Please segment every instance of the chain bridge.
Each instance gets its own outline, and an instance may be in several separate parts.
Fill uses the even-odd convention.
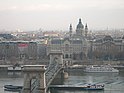
[[[25,65],[23,70],[24,74],[24,79],[23,88],[21,92],[22,93],[47,93],[49,86],[56,76],[63,68],[63,59],[62,52],[60,51],[54,51],[49,54],[50,56],[50,62],[48,67],[46,68],[45,69],[45,65]]]

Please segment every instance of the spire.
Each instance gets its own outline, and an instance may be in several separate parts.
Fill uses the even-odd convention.
[[[86,22],[85,29],[85,37],[87,37],[88,29],[87,23]]]
[[[72,25],[70,23],[70,26],[69,31],[72,32]]]
[[[85,29],[86,30],[88,30],[88,27],[86,22]]]
[[[82,24],[81,19],[81,17],[79,20],[79,24]]]
[[[72,25],[70,23],[69,32],[70,38],[72,35]]]

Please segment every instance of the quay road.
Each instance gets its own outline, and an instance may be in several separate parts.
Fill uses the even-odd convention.
[[[17,66],[9,65],[0,65],[0,72],[2,70],[13,71],[13,70],[17,71],[21,71],[22,70],[24,65]],[[67,67],[69,69],[82,69],[86,67],[88,65],[75,65]],[[120,69],[122,68],[123,70],[124,66],[124,65],[112,65],[112,67]],[[13,69],[13,67],[14,67],[14,68]],[[48,72],[48,71],[47,70],[47,72]]]

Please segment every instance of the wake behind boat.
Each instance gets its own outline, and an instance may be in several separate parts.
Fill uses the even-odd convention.
[[[119,72],[119,70],[115,69],[110,65],[89,65],[91,66],[87,66],[84,71],[85,72]]]

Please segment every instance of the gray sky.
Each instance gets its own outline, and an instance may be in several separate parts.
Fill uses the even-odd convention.
[[[44,30],[68,30],[70,22],[72,24],[74,31],[75,29],[79,18],[81,18],[84,25],[85,24],[87,23],[89,27],[89,29],[104,29],[108,27],[109,28],[124,28],[124,0],[0,0],[0,31],[1,29],[10,30],[20,29],[25,30],[36,30],[40,28]]]

